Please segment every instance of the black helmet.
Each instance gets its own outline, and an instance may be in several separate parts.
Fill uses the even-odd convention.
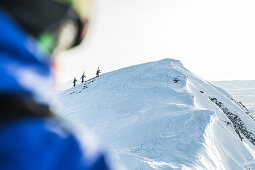
[[[88,24],[88,18],[86,6],[89,0],[0,0],[0,7],[7,11],[14,20],[20,25],[22,29],[35,38],[50,52],[54,52],[66,49],[71,48],[79,44],[83,39],[86,33],[87,28]]]

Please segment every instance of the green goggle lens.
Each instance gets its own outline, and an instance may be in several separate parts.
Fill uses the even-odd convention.
[[[44,49],[48,52],[50,53],[52,52],[54,48],[56,43],[55,40],[55,36],[51,33],[47,31],[43,33],[39,36],[39,39],[38,37],[39,42]]]

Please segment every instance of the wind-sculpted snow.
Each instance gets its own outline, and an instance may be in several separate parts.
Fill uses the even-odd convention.
[[[100,140],[108,150],[112,157],[112,161],[115,165],[122,164],[131,170],[142,169],[237,169],[251,169],[255,167],[255,148],[251,141],[241,133],[238,135],[233,126],[229,125],[229,118],[220,107],[210,100],[209,96],[214,96],[217,100],[223,102],[228,111],[236,115],[241,119],[244,126],[250,133],[255,134],[255,126],[254,122],[241,105],[232,98],[229,94],[207,82],[200,79],[191,73],[178,61],[169,59],[133,66],[104,74],[100,77],[89,83],[88,82],[69,89],[59,94],[58,99],[59,104],[54,106],[60,116],[80,128],[85,127],[90,129],[97,134]],[[241,142],[240,137],[244,138]]]

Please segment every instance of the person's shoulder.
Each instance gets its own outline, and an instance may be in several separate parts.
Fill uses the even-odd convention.
[[[7,123],[1,126],[0,135],[1,140],[0,143],[5,142],[12,141],[13,137],[19,140],[19,144],[22,144],[22,147],[26,147],[26,145],[29,145],[34,144],[31,146],[27,146],[30,147],[38,147],[38,145],[44,145],[46,140],[48,143],[49,141],[54,142],[60,141],[62,139],[66,139],[72,137],[72,136],[69,132],[62,128],[55,122],[54,121],[49,119],[44,119],[28,118],[26,119],[18,120]]]
[[[35,170],[41,167],[50,166],[44,169],[49,169],[55,167],[57,167],[53,169],[73,169],[99,167],[103,170],[106,169],[110,169],[104,155],[100,151],[93,154],[88,154],[88,150],[91,148],[86,148],[86,146],[82,146],[81,142],[77,139],[75,135],[66,129],[61,126],[56,122],[52,120],[46,119],[26,119],[28,120],[17,121],[1,127],[0,134],[0,158],[5,157],[4,153],[8,153],[7,156],[13,160],[9,162],[11,162],[18,165],[23,162],[24,166],[29,167],[33,167]]]

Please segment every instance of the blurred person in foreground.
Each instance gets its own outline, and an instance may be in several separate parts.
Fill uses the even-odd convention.
[[[50,110],[48,104],[50,100],[50,91],[54,80],[52,72],[53,58],[51,55],[61,51],[78,45],[85,36],[88,22],[87,18],[83,13],[86,7],[85,0],[1,0],[0,3],[0,170],[88,170],[105,170],[110,169],[104,154],[100,152],[91,152],[89,146],[82,146],[79,141],[74,135],[59,124]]]

